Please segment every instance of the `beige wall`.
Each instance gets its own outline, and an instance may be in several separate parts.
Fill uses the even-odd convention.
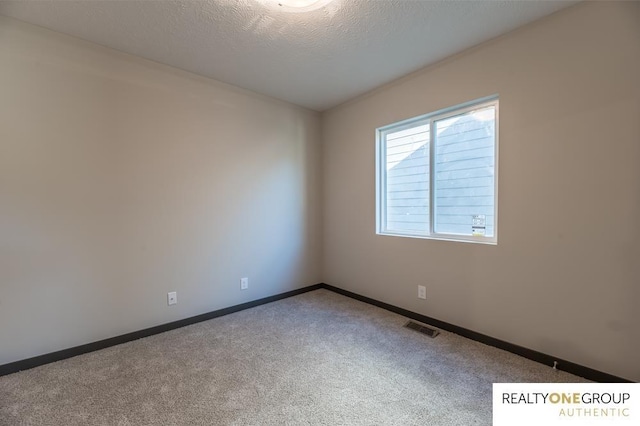
[[[634,380],[640,380],[640,308],[640,3],[583,3],[475,48],[330,111],[323,115],[324,171],[324,282],[551,355]],[[374,141],[376,127],[492,94],[500,94],[499,243],[495,246],[375,235]],[[428,300],[417,298],[417,284],[427,285]]]
[[[15,21],[0,17],[0,364],[102,339],[298,288],[320,282],[320,241],[319,114]],[[178,305],[167,307],[167,291],[178,291]],[[248,275],[251,288],[240,292],[239,279]]]

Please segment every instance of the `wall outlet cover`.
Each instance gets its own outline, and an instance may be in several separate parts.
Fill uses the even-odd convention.
[[[424,286],[420,286],[419,284],[418,289],[418,298],[422,299],[426,299],[426,287]]]

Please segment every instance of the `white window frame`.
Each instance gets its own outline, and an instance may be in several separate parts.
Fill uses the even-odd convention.
[[[496,245],[498,240],[498,209],[499,121],[499,101],[498,96],[494,95],[461,104],[416,117],[393,123],[376,129],[376,234],[381,235],[475,243]],[[433,179],[435,168],[435,146],[433,142],[434,128],[434,122],[453,116],[459,115],[488,106],[493,106],[495,111],[494,176],[494,210],[493,237],[443,233],[434,232],[435,190],[435,179]],[[387,221],[386,214],[386,184],[387,180],[386,159],[386,134],[421,125],[429,125],[429,233],[421,233],[417,231],[391,231],[386,228]]]

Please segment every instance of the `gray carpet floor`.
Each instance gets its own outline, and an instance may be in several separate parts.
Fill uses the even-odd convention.
[[[492,382],[577,382],[585,380],[491,347],[445,332],[433,339],[403,327],[406,318],[325,290],[318,290],[197,324],[0,378],[0,425],[379,425],[491,425]]]

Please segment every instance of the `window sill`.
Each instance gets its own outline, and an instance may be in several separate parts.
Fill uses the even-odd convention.
[[[482,238],[464,237],[452,235],[432,236],[434,235],[418,235],[397,233],[387,232],[378,232],[375,234],[382,236],[400,237],[409,238],[420,239],[435,240],[452,242],[471,243],[487,245],[497,245],[497,237],[489,238]]]

